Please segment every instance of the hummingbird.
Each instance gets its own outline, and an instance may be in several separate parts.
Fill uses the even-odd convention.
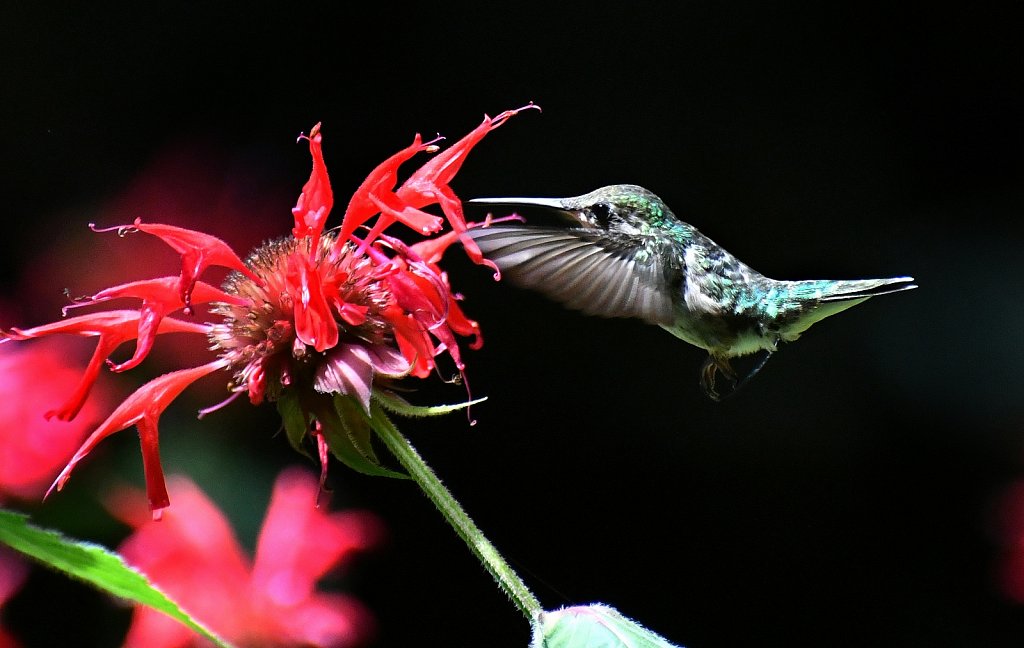
[[[656,194],[635,184],[609,185],[579,196],[562,198],[476,198],[469,203],[517,208],[538,207],[556,211],[565,222],[555,226],[501,223],[472,228],[467,232],[483,252],[514,285],[533,290],[584,314],[605,317],[636,318],[662,327],[677,338],[709,352],[700,371],[700,383],[707,396],[716,401],[722,399],[715,382],[719,372],[732,384],[731,394],[757,373],[782,342],[792,342],[815,323],[875,296],[917,288],[912,277],[848,280],[775,280],[756,272],[688,223],[681,221]],[[732,358],[765,351],[763,358],[741,381],[729,362]]]

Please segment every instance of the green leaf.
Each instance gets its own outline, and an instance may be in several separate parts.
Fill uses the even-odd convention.
[[[360,407],[356,414],[359,418],[351,422],[344,420],[330,399],[322,398],[310,403],[314,415],[320,423],[329,448],[336,458],[354,470],[368,475],[407,479],[407,475],[380,465],[374,452],[366,453],[365,449],[368,444],[356,439],[356,434],[350,433],[350,425],[371,425]]]
[[[36,527],[27,522],[27,516],[20,513],[0,509],[0,541],[18,551],[50,567],[82,580],[112,595],[151,607],[179,621],[216,644],[226,648],[230,646],[188,615],[173,601],[153,585],[139,572],[127,565],[119,555],[95,544],[68,539],[57,532]]]
[[[333,405],[344,427],[346,433],[356,451],[373,463],[380,465],[380,462],[371,443],[372,434],[370,420],[361,403],[355,397],[343,394],[336,394],[333,399]]]
[[[543,612],[534,622],[532,648],[680,648],[665,639],[624,616],[612,607],[598,603],[586,606],[578,606]]]
[[[277,408],[283,422],[289,444],[298,452],[312,458],[306,447],[303,443],[309,431],[309,417],[303,408],[297,395],[288,390],[284,390],[277,401]]]
[[[487,400],[487,397],[478,398],[464,403],[429,406],[423,406],[413,405],[395,393],[387,390],[378,389],[373,391],[373,398],[386,410],[408,417],[424,417],[441,415],[464,409]]]

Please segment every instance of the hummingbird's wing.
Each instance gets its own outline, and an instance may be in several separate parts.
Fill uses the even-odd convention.
[[[595,316],[637,318],[656,324],[671,325],[675,318],[663,257],[637,244],[637,238],[597,229],[500,225],[472,229],[468,231],[486,257],[494,262],[506,277],[516,285],[538,291],[570,308]]]

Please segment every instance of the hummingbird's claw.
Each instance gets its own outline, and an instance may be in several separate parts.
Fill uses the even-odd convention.
[[[708,397],[718,403],[722,398],[715,388],[716,378],[716,372],[721,371],[723,376],[727,378],[731,384],[730,394],[735,391],[737,385],[738,377],[726,358],[718,358],[713,355],[709,355],[703,364],[701,370],[701,386]]]
[[[765,351],[763,356],[750,371],[741,380],[727,358],[716,357],[710,354],[701,367],[701,385],[708,397],[717,402],[732,395],[741,388],[763,368],[767,361],[772,355],[773,351]],[[730,390],[724,395],[718,393],[715,387],[716,372],[720,372],[730,381]]]

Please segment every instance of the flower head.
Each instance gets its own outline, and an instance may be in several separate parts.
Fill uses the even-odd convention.
[[[368,611],[351,596],[316,592],[317,580],[349,560],[353,553],[371,548],[383,532],[377,518],[365,511],[349,511],[330,514],[310,505],[318,490],[316,479],[301,469],[289,469],[278,477],[259,537],[254,560],[244,553],[224,516],[197,487],[184,477],[172,477],[169,487],[177,502],[158,524],[149,519],[138,496],[121,491],[107,503],[113,512],[136,529],[119,549],[127,562],[140,570],[198,620],[225,639],[238,646],[352,646],[364,643],[372,634],[373,620]],[[145,605],[136,606],[125,645],[167,648],[203,645],[200,638],[180,623]]]
[[[162,335],[179,332],[206,335],[216,356],[200,366],[170,372],[147,382],[117,407],[72,457],[51,488],[61,489],[75,466],[106,436],[133,426],[139,430],[150,505],[156,517],[170,503],[159,459],[158,419],[183,390],[203,377],[228,372],[229,402],[244,394],[254,404],[276,400],[292,445],[303,451],[312,440],[325,471],[328,451],[352,467],[373,474],[396,474],[380,466],[370,446],[369,431],[380,415],[373,401],[391,382],[408,376],[427,378],[445,355],[462,375],[464,367],[459,340],[469,337],[473,349],[481,344],[479,325],[464,314],[438,262],[446,247],[460,241],[471,260],[487,264],[465,231],[476,224],[465,222],[460,201],[449,185],[471,149],[487,134],[523,108],[485,118],[477,128],[446,151],[416,135],[412,143],[377,166],[351,197],[338,230],[324,230],[335,200],[323,153],[323,134],[318,123],[306,137],[314,166],[293,210],[291,235],[265,243],[242,260],[223,240],[204,233],[170,225],[141,222],[101,229],[125,235],[141,232],[158,238],[181,256],[179,275],[127,282],[76,300],[68,308],[92,308],[115,300],[136,302],[133,308],[99,311],[32,328],[0,331],[4,339],[23,340],[66,334],[98,338],[96,350],[81,380],[63,404],[48,413],[65,422],[76,418],[106,363],[118,373],[139,366]],[[422,237],[440,232],[446,219],[452,231],[410,244],[384,233],[397,220]],[[199,277],[212,265],[232,270],[221,289],[203,282]],[[421,153],[437,154],[399,184],[399,167]],[[108,359],[118,346],[135,339],[135,351],[127,361],[116,363]],[[436,203],[444,217],[422,210]],[[208,305],[201,317],[194,308]]]

